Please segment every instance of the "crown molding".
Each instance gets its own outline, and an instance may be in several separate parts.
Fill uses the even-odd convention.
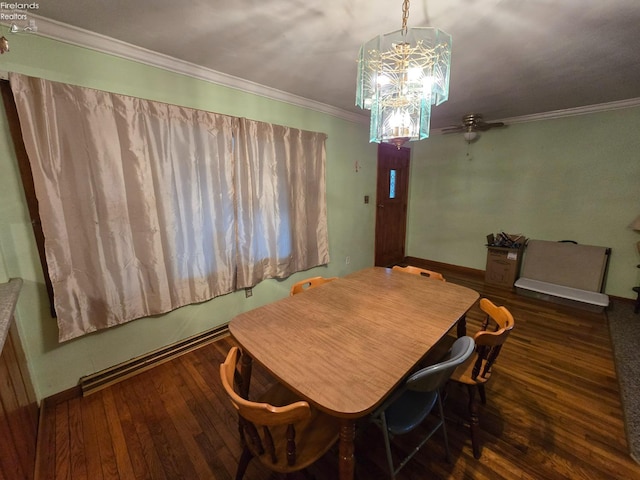
[[[493,122],[502,122],[508,125],[556,119],[588,114],[615,110],[627,108],[640,107],[640,98],[633,98],[624,100],[571,108],[567,109],[557,110],[521,116],[495,119],[490,120]],[[444,127],[435,130],[435,134],[444,134],[443,130],[451,127]]]
[[[369,114],[365,112],[359,114],[329,105],[207,68],[137,46],[103,35],[29,13],[31,18],[35,19],[38,30],[33,34],[144,64],[237,90],[320,112],[352,122],[365,124],[369,122]],[[514,117],[492,120],[513,124],[547,120],[640,106],[640,98],[625,100]],[[433,133],[442,133],[442,129],[434,129]],[[0,23],[9,26],[5,21]]]
[[[627,108],[631,108],[640,106],[640,98],[633,98],[619,101],[610,102],[566,109],[521,116],[501,119],[496,121],[501,121],[508,124],[524,123],[529,122],[562,118],[567,117],[615,110]]]
[[[320,112],[355,123],[369,123],[368,115],[355,113],[247,80],[210,69],[118,40],[110,37],[36,15],[28,15],[36,21],[37,32],[28,34],[38,35],[55,40],[151,66],[219,85]],[[4,26],[10,26],[3,21]]]

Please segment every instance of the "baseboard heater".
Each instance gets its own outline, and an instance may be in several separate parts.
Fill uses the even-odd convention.
[[[82,377],[79,382],[83,397],[159,365],[229,335],[228,324],[215,328],[153,351],[93,374]]]

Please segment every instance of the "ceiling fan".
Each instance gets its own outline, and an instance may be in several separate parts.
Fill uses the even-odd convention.
[[[489,123],[484,121],[482,114],[471,113],[462,117],[462,124],[443,128],[441,133],[464,133],[464,138],[469,142],[473,141],[477,136],[477,132],[481,132],[486,131],[493,128],[506,126],[503,122],[491,122]]]

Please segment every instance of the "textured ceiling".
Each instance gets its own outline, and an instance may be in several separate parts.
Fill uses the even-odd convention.
[[[459,123],[461,115],[471,112],[482,113],[488,121],[640,98],[640,0],[415,0],[410,4],[409,27],[430,26],[440,28],[453,36],[453,47],[449,101],[433,109],[432,127],[437,128]],[[235,0],[134,0],[46,0],[39,3],[38,15],[110,37],[201,66],[352,112],[361,112],[355,105],[356,59],[360,44],[379,34],[390,32],[401,28],[402,4],[400,0]]]

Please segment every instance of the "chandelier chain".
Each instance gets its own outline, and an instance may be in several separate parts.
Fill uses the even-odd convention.
[[[402,26],[402,30],[405,34],[407,31],[407,22],[409,14],[409,8],[410,4],[409,0],[404,0],[402,10],[403,8]]]

